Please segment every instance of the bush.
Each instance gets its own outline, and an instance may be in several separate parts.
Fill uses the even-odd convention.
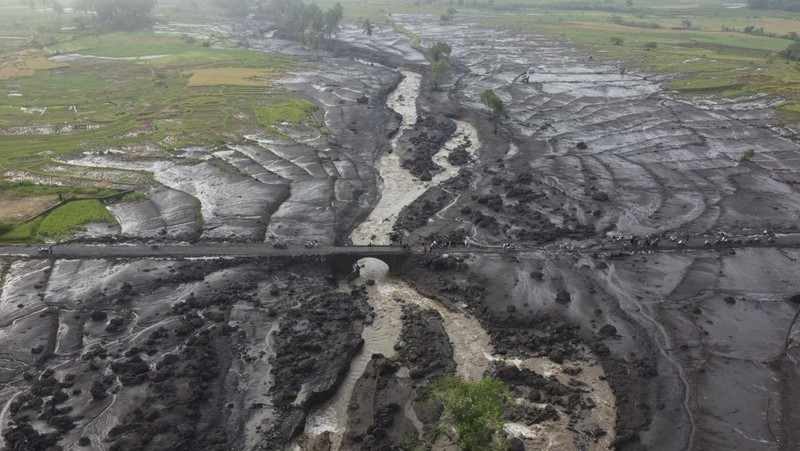
[[[610,38],[610,43],[614,45],[618,45],[620,46],[624,44],[624,39],[620,37],[615,36]]]
[[[442,403],[444,408],[439,425],[441,430],[446,434],[456,433],[454,438],[460,449],[467,451],[505,450],[506,446],[502,432],[504,423],[503,416],[504,409],[511,403],[512,396],[507,386],[501,381],[488,377],[476,382],[467,381],[457,376],[451,376],[440,380],[433,390],[433,399]]]
[[[47,238],[61,240],[69,238],[76,232],[82,229],[86,223],[101,222],[115,224],[117,223],[114,217],[99,200],[89,199],[69,202],[57,208],[44,217],[36,231],[36,239]]]
[[[755,150],[751,148],[750,148],[746,150],[745,150],[740,159],[740,162],[745,163],[750,161],[755,155]]]
[[[120,200],[122,202],[134,202],[141,201],[149,199],[148,198],[147,194],[139,191],[135,191],[124,195]]]
[[[656,49],[657,47],[657,43],[653,41],[651,41],[646,43],[645,42],[644,47],[645,49],[651,51]]]

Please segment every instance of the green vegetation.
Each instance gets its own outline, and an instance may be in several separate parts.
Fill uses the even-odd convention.
[[[362,23],[362,25],[363,33],[371,37],[373,33],[374,29],[372,22],[368,19],[365,19]]]
[[[429,67],[431,78],[434,84],[434,89],[438,89],[439,84],[443,78],[450,64],[449,61],[449,57],[452,51],[450,45],[443,41],[437,41],[428,48],[428,54],[431,60]]]
[[[609,41],[612,45],[616,45],[620,46],[624,44],[624,39],[620,37],[616,36],[612,36],[609,40]]]
[[[783,56],[788,59],[796,61],[800,61],[800,42],[795,42],[788,46],[783,52]]]
[[[494,125],[494,133],[497,133],[497,125],[504,109],[504,104],[501,98],[491,89],[485,89],[480,95],[480,101],[489,108],[492,121]]]
[[[745,150],[740,158],[740,162],[745,163],[750,162],[751,160],[755,155],[755,150],[751,148],[750,148],[746,150]]]
[[[287,96],[282,100],[277,100],[271,103],[256,109],[256,115],[259,124],[265,127],[273,127],[282,123],[298,124],[302,122],[317,109],[316,105],[302,99],[292,96]]]
[[[124,195],[120,200],[120,202],[134,202],[143,201],[148,199],[148,194],[138,191],[134,191]]]
[[[486,377],[476,382],[469,382],[457,376],[450,376],[441,380],[433,390],[433,399],[442,403],[444,407],[439,426],[440,431],[451,438],[461,450],[472,451],[505,450],[507,446],[503,434],[503,413],[506,406],[510,405],[512,397],[511,392],[502,381]]]
[[[429,68],[432,80],[434,84],[434,89],[438,89],[440,83],[444,77],[446,72],[449,67],[449,64],[447,60],[441,60],[429,63]]]
[[[69,238],[76,232],[82,229],[85,224],[95,222],[117,224],[113,216],[99,200],[87,199],[69,202],[57,208],[43,217],[39,217],[18,226],[0,237],[0,241],[7,242],[20,242],[41,241],[45,239],[62,240]]]
[[[433,61],[436,62],[448,59],[452,51],[451,46],[445,42],[439,40],[432,44],[429,49],[429,53]]]
[[[0,129],[45,127],[70,125],[72,129],[68,132],[23,133],[3,134],[3,151],[0,155],[0,169],[30,169],[55,156],[88,149],[124,148],[154,142],[168,142],[176,148],[190,145],[213,146],[223,141],[225,136],[259,128],[266,122],[258,117],[275,105],[293,121],[300,124],[311,111],[307,104],[270,81],[300,65],[290,57],[216,46],[208,48],[199,43],[190,43],[178,36],[138,32],[80,36],[53,46],[50,52],[79,53],[89,56],[52,69],[32,71],[28,74],[4,79],[0,68],[0,91],[11,92],[0,107]],[[204,74],[214,75],[214,70],[226,75],[211,83],[195,82],[195,71],[199,79]],[[142,59],[97,60],[94,56],[101,57]]]
[[[295,39],[318,48],[327,38],[330,43],[332,35],[338,30],[339,24],[344,16],[344,10],[340,3],[336,3],[324,13],[316,3],[306,4],[301,0],[272,0],[270,11],[274,17],[274,21],[282,32]]]
[[[39,217],[15,227],[8,232],[0,236],[0,242],[8,242],[12,243],[37,241],[36,233],[43,220],[43,217]]]

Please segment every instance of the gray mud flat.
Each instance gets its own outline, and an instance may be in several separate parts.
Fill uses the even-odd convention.
[[[581,339],[601,364],[617,398],[616,449],[788,449],[796,446],[797,412],[786,390],[795,386],[797,367],[793,358],[797,293],[795,249],[730,249],[730,244],[714,245],[718,231],[735,236],[737,241],[768,240],[763,231],[795,237],[800,196],[797,189],[800,146],[790,128],[776,127],[770,100],[756,96],[720,102],[677,98],[643,74],[623,73],[615,66],[592,61],[563,40],[519,32],[487,30],[466,22],[443,26],[430,16],[412,15],[394,17],[429,43],[441,38],[452,45],[455,65],[462,69],[438,92],[420,96],[420,108],[446,115],[471,117],[485,143],[461,186],[465,193],[442,214],[434,215],[440,195],[433,192],[401,218],[413,238],[460,241],[467,234],[475,244],[496,245],[507,240],[522,248],[537,244],[539,250],[503,259],[481,257],[469,267],[471,276],[460,283],[418,270],[413,273],[421,286],[447,286],[436,296],[457,300],[468,293],[482,293],[472,308],[493,335],[493,343],[515,352],[532,352],[569,360],[578,358],[565,336],[562,345],[509,337],[501,331],[528,317],[531,331],[542,317],[560,318],[590,334]],[[687,234],[696,243],[710,242],[706,250],[651,254],[648,250],[618,253],[619,259],[603,260],[601,241],[613,235],[670,236]],[[496,136],[478,99],[482,89],[493,88],[508,106]],[[758,155],[749,164],[738,161],[748,147]],[[529,67],[535,71],[528,85],[519,80]],[[432,221],[419,221],[420,212],[427,212]]]
[[[399,154],[420,177],[434,176],[449,119],[477,129],[477,150],[464,143],[446,151],[446,162],[459,167],[401,209],[395,224],[409,244],[468,242],[491,250],[510,240],[514,251],[473,253],[464,247],[416,256],[397,272],[405,291],[384,290],[392,283],[333,274],[330,263],[284,259],[30,259],[4,256],[0,262],[0,445],[9,449],[281,449],[290,444],[313,450],[341,443],[341,449],[367,449],[424,437],[436,423],[441,408],[417,396],[441,374],[490,375],[506,382],[521,401],[506,413],[506,431],[515,444],[529,449],[798,449],[798,338],[797,233],[800,147],[789,128],[775,126],[768,100],[758,97],[722,102],[677,98],[643,74],[621,73],[615,65],[594,62],[563,40],[519,32],[488,30],[463,21],[443,27],[430,15],[398,15],[394,18],[429,42],[441,39],[453,45],[453,72],[437,91],[423,75],[417,106],[421,120],[402,140]],[[424,60],[405,37],[384,26],[368,39],[354,26],[345,26],[335,52],[312,50],[258,31],[259,23],[243,23],[234,36],[254,49],[291,53],[310,65],[282,81],[287,88],[316,103],[328,134],[282,128],[281,139],[251,134],[217,149],[185,149],[174,155],[131,160],[116,152],[83,155],[65,163],[151,172],[159,183],[147,200],[113,207],[125,238],[213,241],[266,241],[344,243],[379,201],[379,165],[402,121],[385,105],[388,94],[400,82],[399,66],[425,73]],[[622,243],[602,244],[612,235],[690,236],[691,247],[632,248]],[[496,134],[477,96],[486,87],[496,90],[508,107]],[[312,438],[313,412],[330,401],[337,407],[336,430]],[[393,325],[386,337],[369,329],[383,320]],[[383,310],[375,303],[382,288],[394,304]],[[743,243],[713,244],[723,230]],[[746,148],[756,149],[752,163],[738,162]],[[529,84],[518,82],[530,66],[536,71]],[[775,232],[779,244],[755,245],[766,240]]]
[[[7,282],[0,298],[3,316],[0,332],[4,338],[1,401],[4,445],[10,449],[42,449],[56,445],[71,449],[84,446],[94,449],[184,449],[281,447],[302,424],[305,407],[335,388],[353,353],[361,347],[360,333],[352,324],[364,321],[368,312],[363,291],[339,292],[326,279],[327,268],[311,265],[275,267],[261,260],[210,259],[206,260],[139,260],[135,261],[89,260],[17,261],[4,273]],[[333,359],[319,357],[332,352]]]

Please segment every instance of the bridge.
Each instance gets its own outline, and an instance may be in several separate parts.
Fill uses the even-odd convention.
[[[211,258],[216,257],[261,258],[301,262],[328,262],[336,273],[350,273],[355,263],[364,258],[376,258],[386,263],[391,272],[398,272],[414,255],[421,255],[418,247],[406,248],[394,246],[316,246],[308,248],[301,246],[292,246],[282,249],[263,243],[238,243],[234,244],[203,242],[188,244],[150,245],[140,244],[70,244],[53,246],[50,252],[42,252],[36,247],[0,247],[0,256],[36,258],[83,259],[117,258],[126,259],[149,258]],[[498,247],[471,247],[437,248],[431,251],[435,254],[452,253],[456,254],[513,255],[524,258],[527,254],[544,251],[561,254],[582,253],[595,253],[599,256],[609,258],[622,257],[636,253],[669,252],[715,251],[762,247],[800,248],[800,234],[777,235],[771,242],[733,242],[720,245],[707,245],[704,237],[695,237],[680,245],[668,241],[656,247],[632,248],[619,243],[602,246],[597,245],[573,249],[566,249],[556,245],[532,246],[505,251]]]
[[[376,258],[386,263],[391,272],[396,272],[409,258],[419,252],[415,249],[390,246],[316,246],[308,248],[301,246],[295,246],[284,249],[277,248],[267,244],[234,244],[200,243],[188,245],[66,245],[49,247],[49,252],[43,252],[37,247],[0,247],[0,256],[13,256],[31,258],[86,259],[115,258],[197,258],[230,257],[275,259],[302,262],[320,261],[330,263],[334,271],[340,273],[350,273],[356,262],[364,258]]]

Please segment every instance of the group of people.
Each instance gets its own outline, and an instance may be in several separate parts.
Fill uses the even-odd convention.
[[[429,243],[422,242],[421,247],[421,253],[431,253],[433,249],[438,248],[443,248],[441,249],[457,246],[457,242],[452,241],[450,238],[445,238],[441,241],[434,239]],[[465,236],[463,239],[463,246],[468,248],[471,244],[469,237]]]
[[[643,237],[632,235],[628,237],[621,235],[613,235],[611,238],[611,242],[615,244],[622,243],[623,247],[655,247],[660,244],[661,238],[656,236],[652,236],[648,234]],[[602,239],[602,246],[605,247],[609,241],[608,239]]]
[[[606,238],[601,241],[604,248],[610,242],[615,244],[622,243],[623,247],[655,247],[659,246],[662,238],[666,238],[671,242],[678,246],[686,246],[689,242],[690,234],[686,233],[681,234],[654,236],[649,234],[642,237],[635,235],[628,236],[620,235],[613,235],[610,239]],[[762,236],[750,236],[743,239],[735,237],[723,231],[719,231],[714,235],[714,240],[708,239],[704,240],[704,245],[708,246],[715,245],[719,245],[748,243],[762,243]],[[768,243],[775,243],[775,234],[764,229],[763,234]]]

